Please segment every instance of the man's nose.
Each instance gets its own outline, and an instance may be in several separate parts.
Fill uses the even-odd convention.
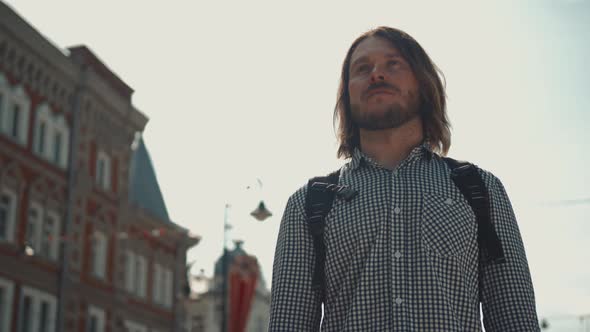
[[[385,80],[385,75],[383,69],[379,66],[375,65],[377,66],[374,66],[371,72],[370,79],[372,84],[373,83],[380,82]]]

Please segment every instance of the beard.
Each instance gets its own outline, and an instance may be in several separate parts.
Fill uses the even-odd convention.
[[[384,106],[386,108],[382,110],[369,111],[365,109],[361,109],[361,106],[357,104],[351,104],[351,118],[353,123],[360,129],[372,131],[398,128],[421,114],[418,98],[413,94],[408,94],[406,98],[408,102],[406,108],[397,102]]]

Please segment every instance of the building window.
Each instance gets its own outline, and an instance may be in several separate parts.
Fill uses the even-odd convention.
[[[3,189],[0,193],[0,241],[6,241],[10,242],[13,241],[14,234],[14,230],[16,215],[16,194],[8,189]]]
[[[44,221],[43,227],[42,238],[41,244],[42,254],[49,258],[53,260],[58,260],[60,225],[60,219],[57,213],[51,211],[47,211]]]
[[[106,236],[102,232],[96,231],[92,237],[91,250],[91,254],[92,274],[99,278],[104,279],[106,270],[106,266],[107,252],[108,245]]]
[[[66,121],[63,115],[54,115],[47,102],[37,107],[34,133],[33,138],[33,152],[47,160],[64,169],[67,168],[69,151],[69,129]]]
[[[136,257],[134,252],[130,250],[126,250],[126,261],[125,276],[125,280],[126,290],[130,293],[135,294],[135,284],[136,274],[135,270],[136,264],[135,265]]]
[[[30,102],[22,86],[19,86],[13,89],[8,88],[6,80],[2,77],[0,80],[0,89],[2,94],[0,110],[0,121],[2,132],[10,137],[22,145],[25,145],[27,141],[27,137],[29,106]]]
[[[62,145],[62,133],[60,132],[56,132],[54,138],[54,149],[53,162],[60,165],[61,161]]]
[[[56,301],[55,296],[49,294],[29,287],[23,287],[20,304],[18,331],[21,332],[54,332],[54,324],[56,317]]]
[[[36,135],[35,148],[35,152],[36,152],[41,155],[45,155],[45,142],[47,131],[47,122],[45,121],[40,121],[39,125],[38,126],[38,131]]]
[[[131,321],[127,321],[129,320],[125,321],[125,327],[126,327],[128,332],[147,332],[147,327],[138,323]]]
[[[160,264],[156,263],[154,266],[153,294],[153,302],[162,306],[169,308],[172,306],[172,298],[173,276],[172,271],[161,266]]]
[[[136,258],[136,266],[135,270],[137,274],[137,279],[136,293],[139,297],[144,298],[146,297],[146,288],[147,266],[147,262],[145,257],[137,255]]]
[[[146,296],[147,261],[146,258],[140,255],[135,254],[132,250],[127,250],[126,255],[127,255],[126,262],[126,289],[129,293],[134,294],[141,298],[145,298]]]
[[[50,305],[48,301],[44,300],[41,300],[40,303],[41,309],[39,313],[39,327],[38,331],[41,332],[48,332],[49,328],[49,325],[53,324],[53,322],[49,320],[50,309]]]
[[[30,332],[33,330],[32,325],[33,315],[33,310],[32,308],[33,304],[33,300],[32,296],[28,295],[23,295],[22,299],[20,319],[20,332]]]
[[[161,304],[162,300],[161,290],[162,270],[162,268],[160,264],[156,263],[154,264],[153,281],[152,290],[153,302],[157,304]]]
[[[41,205],[33,201],[29,207],[28,216],[26,238],[27,243],[30,245],[36,255],[42,256],[57,261],[59,248],[59,238],[60,220],[57,214],[51,211],[43,211]]]
[[[13,297],[14,285],[11,281],[1,278],[0,279],[0,331],[9,331],[12,314]]]
[[[173,274],[171,270],[169,269],[165,269],[164,272],[164,285],[163,283],[164,289],[164,299],[163,303],[165,307],[171,308],[172,306],[173,292]]]
[[[21,114],[20,105],[13,105],[11,126],[10,130],[12,138],[18,139],[20,136],[20,128]]]
[[[104,310],[94,306],[89,306],[88,313],[88,319],[86,325],[86,332],[105,332],[105,315]]]
[[[111,160],[109,156],[105,153],[103,151],[99,151],[97,156],[96,175],[96,182],[100,189],[107,191],[111,189]]]
[[[53,124],[53,154],[51,160],[57,165],[63,169],[65,169],[68,167],[69,145],[69,128],[67,123],[63,115],[59,115],[55,120]]]
[[[28,212],[27,228],[26,235],[26,241],[29,246],[37,253],[41,251],[41,239],[42,217],[42,210],[41,206],[37,203],[31,202]]]

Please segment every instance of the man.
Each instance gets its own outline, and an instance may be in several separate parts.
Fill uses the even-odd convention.
[[[450,167],[442,158],[450,148],[450,132],[446,112],[444,88],[436,67],[422,48],[412,37],[397,29],[379,27],[360,36],[351,46],[344,61],[335,117],[339,122],[339,156],[351,159],[340,171],[338,183],[359,192],[353,200],[335,199],[325,222],[323,237],[325,259],[322,290],[312,287],[316,253],[305,212],[305,201],[310,189],[306,185],[290,197],[280,227],[273,268],[270,331],[318,331],[344,331],[481,331],[480,302],[486,331],[539,331],[532,284],[524,248],[511,205],[501,182],[489,172],[479,169],[479,175],[487,188],[491,223],[503,250],[504,260],[501,264],[485,264],[481,261],[478,225],[473,209],[450,177]]]

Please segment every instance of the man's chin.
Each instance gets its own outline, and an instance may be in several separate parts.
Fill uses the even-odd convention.
[[[387,110],[369,112],[362,114],[357,114],[352,117],[355,124],[361,129],[373,131],[398,128],[418,116],[418,113],[408,113],[401,110],[395,111],[391,109],[385,109]]]

